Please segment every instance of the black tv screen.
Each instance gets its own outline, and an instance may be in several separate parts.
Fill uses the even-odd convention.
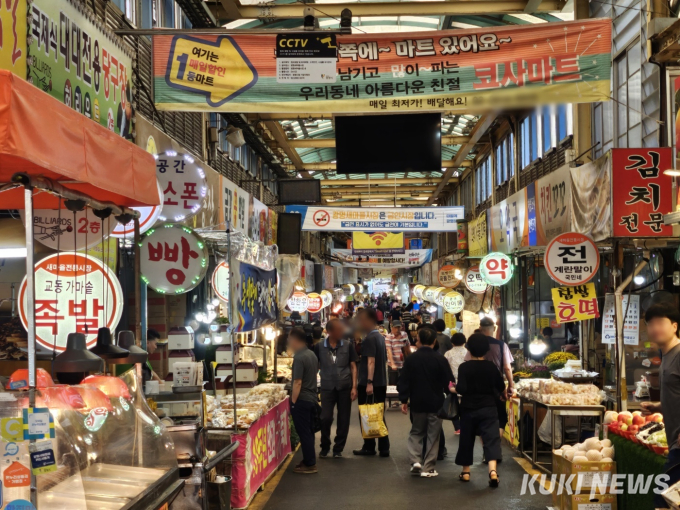
[[[350,174],[441,171],[441,115],[437,113],[419,114],[379,115],[365,116],[336,116],[335,120],[337,173]]]

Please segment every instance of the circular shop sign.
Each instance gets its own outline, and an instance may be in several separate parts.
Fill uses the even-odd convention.
[[[435,292],[437,291],[437,287],[427,287],[424,291],[422,295],[424,300],[429,302],[434,304],[435,300]]]
[[[462,275],[461,269],[456,266],[452,265],[443,265],[438,271],[437,277],[440,285],[446,288],[455,288],[459,285],[462,278]],[[457,278],[460,276],[461,278]]]
[[[459,313],[463,310],[465,301],[463,295],[456,291],[452,291],[445,294],[443,302],[443,306],[446,312],[453,314]]]
[[[550,242],[546,250],[545,259],[546,268],[551,278],[560,284],[570,286],[584,284],[591,280],[599,269],[600,257],[597,247],[591,238],[583,234],[574,232],[567,232],[559,235]]]
[[[471,266],[467,271],[465,277],[465,283],[468,290],[473,293],[482,293],[486,292],[488,285],[482,278],[478,266]]]
[[[180,222],[193,216],[200,210],[207,192],[207,183],[203,169],[199,167],[194,158],[187,154],[179,154],[174,151],[168,151],[158,155],[156,160],[157,178],[163,191],[163,206],[160,221]]]
[[[131,209],[138,211],[140,214],[139,222],[140,230],[140,234],[145,232],[154,225],[161,215],[163,207],[164,195],[159,182],[157,181],[158,190],[161,204],[156,206],[142,207],[131,207]],[[116,225],[111,234],[114,237],[121,238],[134,236],[134,221],[131,221],[126,224],[122,224],[115,221]]]
[[[426,288],[424,285],[418,284],[420,285],[416,285],[413,289],[413,293],[415,297],[419,300],[423,300],[423,294]]]
[[[102,242],[102,231],[105,238],[109,236],[118,223],[112,215],[103,220],[97,217],[91,208],[87,207],[82,211],[76,212],[75,219],[72,211],[64,209],[60,210],[43,209],[35,210],[33,215],[34,239],[46,246],[59,251],[75,251],[94,246]],[[21,219],[25,222],[25,210],[20,210]]]
[[[501,286],[507,283],[512,278],[513,269],[512,260],[505,254],[498,252],[492,252],[484,257],[480,263],[480,270],[483,280],[490,285],[495,286]]]
[[[330,291],[326,290],[323,290],[320,294],[323,303],[323,307],[327,307],[331,305],[333,300],[333,295]]]
[[[119,281],[111,270],[97,258],[84,254],[72,252],[60,252],[44,258],[35,265],[34,275],[35,281],[35,315],[36,341],[47,350],[65,351],[67,338],[70,333],[83,333],[86,338],[87,347],[91,348],[96,344],[98,329],[105,326],[114,331],[120,320],[123,308],[123,294]],[[27,329],[29,320],[27,313],[27,282],[25,277],[19,290],[19,309],[21,322]]]
[[[292,296],[288,299],[287,304],[288,309],[292,312],[296,311],[300,313],[307,312],[309,300],[307,294],[303,292],[294,292]]]
[[[177,294],[185,293],[196,287],[204,277],[207,271],[208,251],[204,242],[201,237],[188,227],[182,225],[167,223],[148,230],[143,236],[140,248],[141,258],[141,271],[142,279],[154,290],[160,293]]]
[[[320,294],[316,293],[311,293],[307,295],[308,300],[307,309],[310,313],[316,313],[320,311],[324,307],[322,298],[321,298]]]
[[[443,306],[444,300],[445,295],[449,292],[450,292],[450,289],[443,287],[438,287],[434,294],[434,302],[439,306]]]
[[[229,265],[223,260],[215,269],[212,279],[212,286],[215,293],[218,298],[225,303],[229,303],[229,284],[230,278]]]

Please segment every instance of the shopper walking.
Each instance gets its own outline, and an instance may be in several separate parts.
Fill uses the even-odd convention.
[[[442,319],[438,319],[434,321],[433,325],[437,333],[438,352],[444,356],[453,346],[451,339],[448,335],[444,334],[446,327],[445,321]]]
[[[314,354],[307,346],[307,334],[300,328],[293,328],[288,337],[289,348],[294,354],[292,369],[292,375],[293,379],[291,401],[291,414],[300,442],[303,455],[303,459],[294,469],[294,473],[308,474],[317,473],[313,426],[313,422],[316,411],[317,397],[317,382],[318,360]]]
[[[665,482],[670,486],[680,481],[680,473],[677,467],[680,463],[680,409],[677,404],[680,400],[680,341],[678,337],[680,321],[680,313],[675,305],[670,303],[659,303],[651,306],[646,312],[645,317],[648,339],[655,344],[661,352],[660,383],[660,395],[661,401],[656,403],[646,402],[641,403],[642,412],[646,415],[658,412],[663,413],[663,418],[669,450],[663,471],[671,478]],[[661,495],[654,495],[655,508],[669,508],[667,504]]]
[[[402,322],[393,320],[390,334],[385,337],[385,341],[387,353],[387,358],[389,369],[388,380],[390,385],[396,385],[402,369],[404,360],[403,348],[409,345],[409,341],[408,336],[402,328]]]
[[[417,351],[405,360],[402,374],[399,380],[398,388],[403,413],[407,415],[410,403],[412,425],[408,441],[408,446],[411,464],[411,473],[424,477],[433,477],[438,475],[435,469],[439,448],[442,420],[436,415],[444,403],[445,395],[454,380],[451,370],[445,358],[433,349],[436,338],[436,332],[428,327],[418,330]]]
[[[453,347],[444,355],[450,366],[455,380],[458,380],[458,371],[460,366],[465,360],[465,356],[468,352],[465,346],[466,338],[463,333],[455,333],[451,338],[451,340]],[[453,420],[454,429],[456,435],[460,434],[460,418]]]
[[[321,385],[321,429],[320,458],[328,458],[331,446],[331,427],[333,422],[334,410],[337,405],[337,421],[336,434],[333,447],[333,458],[341,458],[346,442],[349,429],[352,401],[357,398],[357,364],[358,356],[351,342],[345,339],[346,329],[342,322],[336,319],[330,321],[325,325],[328,336],[325,340],[315,345],[315,353],[319,361]]]
[[[488,462],[489,476],[489,486],[498,488],[499,478],[496,470],[497,460],[501,458],[501,439],[498,433],[498,413],[496,403],[500,394],[505,390],[505,385],[498,369],[494,363],[484,359],[490,348],[488,338],[482,334],[472,334],[466,343],[471,359],[459,365],[457,382],[455,388],[457,393],[461,396],[461,428],[458,451],[455,460],[456,464],[464,467],[458,478],[464,482],[470,482],[470,467],[473,462],[473,452],[476,435],[481,436],[485,458]]]
[[[376,313],[374,309],[364,309],[358,318],[358,325],[366,335],[361,344],[361,358],[359,367],[358,390],[358,404],[362,405],[368,402],[385,404],[387,385],[387,356],[384,337],[379,333]],[[364,439],[363,447],[353,451],[354,455],[376,455],[376,439]],[[381,457],[389,457],[389,436],[378,438],[378,449]]]

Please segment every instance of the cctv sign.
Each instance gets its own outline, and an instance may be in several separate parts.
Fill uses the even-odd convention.
[[[313,33],[302,33],[278,34],[276,42],[276,55],[277,83],[335,83],[336,79],[337,49],[336,36],[332,34],[315,32]]]

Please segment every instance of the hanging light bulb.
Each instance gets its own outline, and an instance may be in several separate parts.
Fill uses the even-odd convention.
[[[529,346],[530,353],[537,356],[543,354],[547,347],[546,343],[541,339],[535,336]]]
[[[520,328],[511,328],[509,331],[510,336],[514,339],[516,339],[520,337],[522,333],[522,329]]]
[[[516,324],[518,321],[519,317],[515,314],[508,314],[506,317],[506,318],[508,325],[512,326]]]
[[[204,318],[204,313],[200,312],[199,312],[195,314],[195,318],[198,322],[202,322]]]
[[[636,285],[642,285],[645,281],[645,277],[639,274],[635,276],[633,280]]]
[[[212,305],[216,307],[219,306],[220,302],[218,298],[213,298],[212,303]]]

